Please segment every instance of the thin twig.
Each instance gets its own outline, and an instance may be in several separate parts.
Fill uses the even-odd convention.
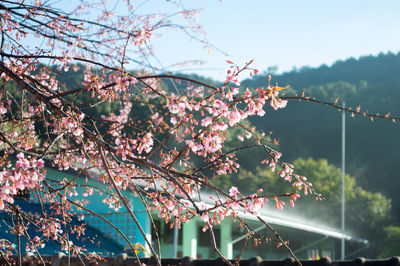
[[[219,249],[217,247],[215,236],[213,229],[213,228],[210,222],[208,222],[208,227],[211,234],[211,244],[213,247],[215,251],[221,259],[229,265],[232,266],[234,266],[229,260],[224,257],[222,253],[220,253]]]

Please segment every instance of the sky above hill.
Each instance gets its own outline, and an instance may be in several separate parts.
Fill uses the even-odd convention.
[[[266,0],[205,0],[201,1],[185,0],[144,0],[140,1],[130,1],[137,6],[136,15],[163,12],[167,13],[176,11],[176,5],[183,5],[186,9],[199,8],[198,22],[207,34],[207,39],[214,47],[206,47],[201,43],[181,33],[167,28],[154,32],[153,41],[157,58],[151,62],[156,68],[171,71],[179,70],[185,73],[195,73],[223,81],[228,66],[225,60],[230,60],[241,66],[252,59],[256,59],[253,66],[262,72],[273,66],[278,66],[278,73],[306,66],[316,67],[322,64],[330,65],[336,61],[353,57],[357,58],[364,55],[376,55],[382,52],[392,52],[396,53],[400,51],[400,0],[377,1],[373,0],[338,0],[332,1],[310,0],[297,1],[282,0],[278,1]],[[199,60],[205,64],[186,65],[182,68],[168,66],[188,60]],[[58,1],[57,3],[62,9],[67,10],[80,0]],[[110,0],[110,8],[115,3]]]
[[[289,71],[295,67],[329,65],[338,60],[391,51],[397,53],[400,49],[400,1],[396,0],[377,1],[373,0],[347,0],[325,1],[316,0],[290,1],[284,0],[280,1],[260,0],[245,1],[233,0],[219,1],[215,0],[199,1],[182,1],[185,8],[202,8],[198,21],[208,34],[207,39],[224,53],[215,48],[203,48],[203,45],[177,33],[170,33],[156,40],[155,50],[162,65],[167,66],[175,62],[191,59],[205,61],[205,65],[191,66],[184,68],[186,73],[193,72],[220,80],[224,79],[227,65],[225,61],[229,59],[240,65],[255,58],[254,66],[262,72],[271,66],[279,66],[279,72]],[[143,9],[150,9],[154,7],[150,0],[148,6],[144,5]],[[161,1],[159,8],[164,8],[165,1]]]

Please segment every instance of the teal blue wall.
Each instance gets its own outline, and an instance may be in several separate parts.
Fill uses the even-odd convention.
[[[143,246],[147,246],[145,244],[144,236],[140,233],[139,229],[135,223],[125,207],[121,207],[117,212],[102,201],[106,198],[106,193],[103,192],[101,196],[96,190],[92,194],[86,197],[82,196],[86,189],[86,188],[81,185],[87,185],[112,193],[104,184],[89,178],[87,184],[84,178],[79,177],[75,181],[77,185],[75,190],[79,195],[71,197],[71,199],[83,201],[87,203],[85,207],[101,215],[108,220],[123,232],[132,244],[139,243]],[[122,193],[129,201],[135,216],[145,233],[151,236],[150,220],[147,214],[144,206],[139,197],[135,197],[132,192],[126,191],[122,191]],[[77,212],[84,214],[84,221],[116,240],[123,246],[127,246],[127,251],[129,251],[128,245],[125,239],[113,228],[101,219],[83,210],[76,209]],[[76,176],[72,173],[67,173],[48,168],[46,177],[51,179],[60,180],[66,178],[70,180]],[[142,257],[147,254],[141,253]]]

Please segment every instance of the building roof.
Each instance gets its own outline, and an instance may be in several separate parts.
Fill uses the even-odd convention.
[[[268,223],[286,227],[296,229],[313,233],[319,234],[330,237],[340,239],[344,238],[346,240],[351,241],[355,241],[364,244],[368,244],[368,240],[363,239],[355,237],[345,234],[339,232],[333,229],[329,229],[296,221],[289,218],[280,218],[269,216],[265,214],[261,214],[260,217]],[[240,212],[240,217],[250,220],[257,220],[256,216],[246,213]]]
[[[278,213],[281,211],[272,210],[269,208],[265,207],[261,209],[259,217],[269,224],[274,225],[278,225],[280,226],[303,231],[317,234],[338,239],[344,239],[348,241],[353,241],[366,245],[370,242],[368,240],[359,238],[346,234],[344,234],[332,228],[328,228],[320,226],[299,221],[288,215],[284,213]],[[258,218],[254,215],[248,212],[242,210],[238,210],[238,215],[242,218],[252,221],[258,221]],[[233,240],[232,243],[234,243],[246,237],[244,234],[243,236]],[[212,207],[212,205],[206,204],[207,207]],[[206,196],[202,198],[207,198]],[[198,202],[194,202],[197,204]],[[257,229],[261,229],[261,227]]]

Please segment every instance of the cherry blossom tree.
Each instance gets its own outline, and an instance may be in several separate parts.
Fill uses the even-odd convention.
[[[171,14],[156,13],[137,15],[137,8],[129,0],[112,2],[82,1],[68,11],[50,1],[0,1],[1,46],[0,57],[1,88],[0,113],[1,166],[0,177],[0,210],[10,212],[17,218],[13,229],[15,234],[28,239],[32,250],[40,257],[39,247],[49,239],[58,241],[66,252],[95,260],[97,256],[68,241],[68,233],[84,232],[84,227],[70,228],[65,226],[74,216],[77,207],[90,211],[84,204],[73,200],[76,184],[74,179],[56,181],[46,174],[45,162],[63,172],[71,168],[83,174],[94,168],[98,173],[89,177],[107,185],[107,203],[111,209],[126,208],[133,223],[139,228],[150,248],[151,255],[160,263],[159,247],[152,246],[122,191],[129,190],[138,194],[149,213],[155,211],[172,226],[178,227],[199,215],[204,223],[203,231],[208,231],[212,236],[214,249],[227,262],[216,246],[213,227],[228,217],[235,217],[256,241],[272,241],[284,247],[294,257],[288,245],[271,226],[260,218],[259,211],[267,202],[282,210],[287,200],[292,205],[301,194],[311,194],[320,199],[306,178],[296,174],[291,164],[280,160],[281,155],[265,135],[242,121],[252,116],[264,116],[268,108],[275,110],[285,107],[289,99],[314,100],[303,96],[280,97],[280,92],[286,88],[271,84],[271,76],[265,82],[265,86],[252,90],[239,88],[240,83],[238,75],[242,73],[257,74],[258,70],[251,68],[252,61],[241,67],[228,60],[225,82],[218,87],[183,77],[160,73],[149,63],[154,54],[152,47],[158,33],[169,28],[178,30],[205,43],[201,30],[194,19],[198,11],[185,9],[176,3],[176,12]],[[265,152],[265,159],[259,163],[276,171],[282,179],[297,188],[297,192],[283,195],[265,195],[261,189],[245,196],[235,186],[225,191],[212,184],[215,177],[238,171],[239,165],[234,153],[242,149],[259,149]],[[43,204],[50,204],[59,216],[47,215],[45,209],[40,216],[24,212],[14,204],[14,199],[24,191],[29,191],[31,197]],[[239,209],[254,215],[275,235],[272,239],[255,232],[238,214]],[[72,71],[82,71],[84,77],[79,87],[71,89],[61,82]],[[230,134],[237,134],[238,140],[249,139],[253,143],[226,151],[224,144]],[[120,110],[99,114],[92,111],[98,104],[114,104]],[[162,84],[165,79],[187,85],[185,90],[171,91]],[[212,191],[211,203],[199,202],[197,191]],[[35,225],[42,237],[29,238],[25,231],[28,224]],[[10,247],[5,244],[0,249],[1,255],[7,258],[12,254]],[[146,114],[139,118],[132,115],[132,108],[140,108]],[[136,245],[118,230],[133,251]],[[104,193],[88,185],[86,193]],[[98,216],[108,223],[107,217]],[[82,104],[82,98],[90,101]]]

